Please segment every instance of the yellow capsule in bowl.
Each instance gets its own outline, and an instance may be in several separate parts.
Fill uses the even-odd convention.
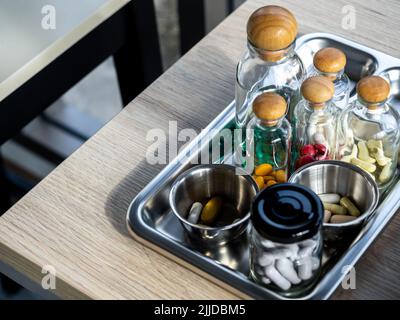
[[[205,205],[201,213],[201,222],[206,225],[210,226],[217,218],[221,210],[223,203],[222,199],[219,197],[212,197]]]

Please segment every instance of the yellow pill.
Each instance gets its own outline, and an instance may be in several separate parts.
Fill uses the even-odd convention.
[[[262,164],[256,167],[254,173],[258,176],[265,176],[269,175],[272,171],[273,169],[272,165],[265,163],[267,164]]]
[[[212,197],[206,204],[203,209],[201,213],[201,222],[206,225],[210,225],[215,221],[219,214],[221,210],[223,203],[222,199],[218,197]]]
[[[273,180],[271,180],[266,183],[266,187],[267,187],[277,184],[277,181]]]
[[[275,173],[276,181],[279,183],[283,183],[287,181],[287,176],[285,171],[283,170],[277,170]]]
[[[275,180],[275,177],[273,176],[264,176],[263,179],[264,179],[264,183],[266,183],[271,180]]]
[[[264,187],[264,178],[261,176],[253,176],[253,178],[257,184],[259,188],[259,190],[262,190]]]

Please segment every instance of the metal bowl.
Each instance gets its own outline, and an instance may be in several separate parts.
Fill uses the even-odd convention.
[[[251,203],[258,191],[258,187],[254,180],[241,169],[230,165],[220,164],[212,164],[210,165],[198,165],[182,173],[175,181],[172,186],[169,197],[170,205],[175,215],[189,234],[192,239],[198,240],[207,245],[223,245],[241,235],[246,229],[249,222]],[[223,197],[232,203],[239,214],[240,220],[228,225],[221,227],[211,227],[190,223],[185,219],[193,203],[202,201],[213,196],[218,196]]]
[[[324,239],[330,241],[336,241],[342,239],[348,235],[354,234],[354,231],[362,226],[362,225],[374,211],[377,206],[379,198],[379,193],[377,185],[370,175],[355,165],[344,162],[331,160],[310,163],[299,169],[290,177],[289,182],[294,183],[298,183],[307,186],[317,194],[332,193],[336,193],[345,196],[350,196],[363,214],[353,221],[339,224],[327,223],[323,223],[324,235]]]

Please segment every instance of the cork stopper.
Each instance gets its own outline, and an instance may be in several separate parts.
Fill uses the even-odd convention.
[[[279,94],[270,92],[266,92],[259,95],[253,102],[253,111],[256,117],[264,121],[267,125],[272,126],[276,125],[281,118],[285,116],[287,109],[287,103],[285,99],[281,96]]]
[[[258,49],[263,50],[262,58],[269,61],[277,61],[281,59],[285,53],[285,49],[289,47],[294,41],[297,35],[297,22],[293,14],[285,8],[278,6],[264,6],[255,11],[250,17],[247,24],[247,33],[249,42]],[[267,51],[283,51],[273,53]]]
[[[315,55],[313,61],[315,68],[321,72],[326,73],[337,73],[345,68],[347,62],[346,55],[340,50],[336,48],[328,47],[329,48],[324,48],[318,51]]]
[[[369,105],[368,108],[375,109],[377,105],[385,101],[389,97],[390,91],[390,87],[389,83],[379,76],[369,76],[360,80],[357,85],[357,93],[360,98]]]
[[[304,81],[301,87],[301,91],[304,98],[305,99],[310,102],[311,106],[315,108],[322,108],[327,101],[331,100],[334,94],[334,85],[332,81],[326,77],[322,76],[315,76],[309,78]]]

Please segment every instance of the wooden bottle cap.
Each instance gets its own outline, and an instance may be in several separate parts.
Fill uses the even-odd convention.
[[[276,125],[278,120],[285,116],[287,109],[287,103],[285,99],[279,94],[270,92],[259,94],[253,102],[253,111],[256,117],[264,121],[269,125]]]
[[[315,68],[324,73],[336,73],[344,69],[347,61],[346,56],[342,51],[336,48],[328,47],[329,48],[324,48],[318,51],[315,55],[313,61]]]
[[[301,87],[301,91],[304,98],[312,104],[318,105],[319,104],[323,104],[328,101],[331,100],[334,94],[334,86],[333,82],[326,77],[322,76],[316,76],[308,78],[304,81]]]
[[[385,101],[388,97],[390,93],[390,87],[389,83],[379,76],[368,76],[360,80],[357,85],[357,93],[360,98],[364,101],[371,104],[377,104]]]
[[[293,14],[285,8],[278,6],[264,6],[255,11],[250,17],[247,24],[247,31],[248,39],[252,45],[259,49],[271,51],[281,50],[291,46],[297,35],[297,22]]]

